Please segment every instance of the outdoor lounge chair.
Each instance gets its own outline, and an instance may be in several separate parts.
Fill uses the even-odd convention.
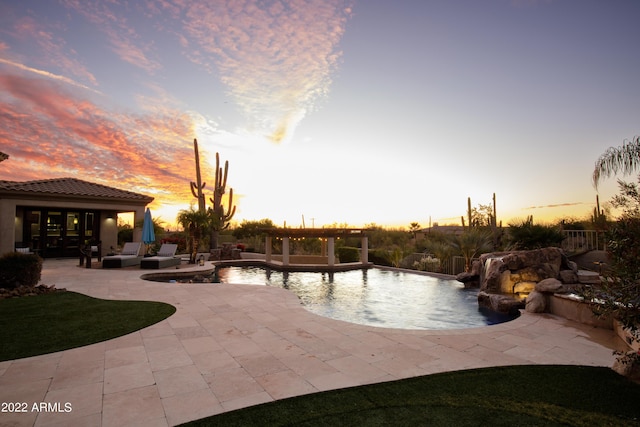
[[[21,242],[17,242],[15,246],[15,251],[20,253],[27,254],[32,254],[34,253],[27,244]]]
[[[104,256],[102,263],[102,268],[120,268],[130,266],[139,265],[143,257],[139,255],[142,244],[141,242],[127,242],[119,255]]]
[[[143,258],[140,264],[141,268],[146,269],[158,269],[173,266],[179,265],[181,262],[181,258],[176,258],[175,253],[177,249],[177,244],[162,244],[162,245],[158,252],[155,256]]]

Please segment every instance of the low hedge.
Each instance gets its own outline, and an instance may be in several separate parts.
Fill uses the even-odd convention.
[[[388,251],[384,250],[376,249],[378,250],[370,250],[368,253],[368,261],[373,263],[377,265],[386,266],[392,266],[392,263],[389,257]]]
[[[347,263],[356,262],[360,261],[360,257],[359,248],[345,246],[343,247],[336,248],[337,255],[341,263]]]
[[[4,254],[0,258],[0,288],[13,289],[20,286],[27,286],[32,287],[37,285],[41,278],[42,266],[42,259],[38,256],[34,254],[27,254],[16,252],[12,252]]]

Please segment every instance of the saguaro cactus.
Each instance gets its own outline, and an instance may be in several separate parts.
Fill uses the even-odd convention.
[[[210,210],[212,221],[210,245],[210,249],[214,250],[218,248],[218,240],[219,232],[225,229],[229,226],[229,222],[235,214],[236,207],[233,203],[233,188],[229,190],[228,206],[226,210],[222,203],[223,196],[226,192],[226,188],[228,171],[228,161],[225,161],[224,170],[220,166],[219,153],[216,153],[216,172],[213,193],[213,198],[209,198],[212,204]]]
[[[201,179],[199,153],[197,139],[194,139],[194,146],[196,169],[196,182],[190,182],[191,191],[193,195],[198,201],[198,210],[202,213],[206,213],[204,189],[207,183],[203,183]]]
[[[605,211],[600,208],[599,197],[600,196],[596,195],[596,207],[594,207],[593,213],[591,217],[591,220],[595,227],[597,231],[601,231],[605,229],[607,224],[607,217]]]

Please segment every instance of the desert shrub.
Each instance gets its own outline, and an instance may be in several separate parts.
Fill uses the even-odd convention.
[[[437,272],[441,270],[441,264],[439,259],[435,258],[430,255],[425,255],[419,260],[413,262],[413,268],[420,271]]]
[[[125,242],[132,242],[133,240],[133,228],[132,226],[128,224],[123,224],[125,225],[119,225],[118,228],[118,244],[119,246],[123,246]]]
[[[28,286],[32,287],[38,284],[41,277],[42,265],[42,259],[38,256],[34,254],[27,254],[16,252],[10,252],[0,257],[0,288],[13,289],[19,286]]]
[[[509,224],[509,243],[511,248],[517,250],[530,250],[548,247],[560,247],[565,236],[557,226],[549,226],[538,224],[534,224],[531,216],[520,223],[515,223]]]
[[[343,263],[358,262],[360,259],[359,248],[353,247],[343,246],[345,247],[340,247],[336,249],[339,260]]]
[[[186,238],[183,234],[179,233],[173,233],[163,237],[161,240],[161,244],[167,243],[170,244],[178,244],[176,253],[185,253],[187,250]]]

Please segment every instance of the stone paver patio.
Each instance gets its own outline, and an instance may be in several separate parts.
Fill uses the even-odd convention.
[[[625,345],[612,331],[594,328],[551,315],[522,314],[518,319],[501,325],[455,331],[411,331],[361,326],[321,317],[306,311],[294,294],[284,289],[251,285],[211,284],[174,284],[143,281],[139,277],[146,271],[77,268],[77,260],[45,260],[42,282],[100,298],[164,301],[178,307],[175,315],[153,326],[106,342],[51,354],[0,363],[0,397],[2,402],[27,402],[28,410],[21,413],[0,413],[0,426],[168,426],[264,402],[315,392],[447,371],[503,365],[534,364],[571,364],[609,367],[613,362],[612,349],[622,349]],[[59,403],[61,412],[32,412],[33,402]],[[70,403],[70,411],[64,412],[66,403]]]

